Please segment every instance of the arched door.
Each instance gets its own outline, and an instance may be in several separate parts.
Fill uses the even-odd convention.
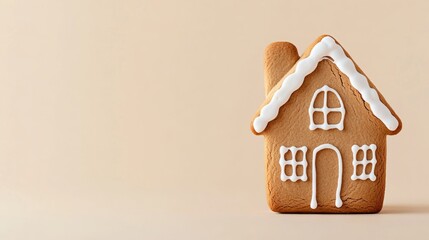
[[[322,144],[314,149],[313,153],[312,162],[312,196],[310,206],[313,210],[317,208],[317,203],[316,192],[317,194],[316,185],[316,165],[317,153],[322,150],[325,149],[329,149],[334,150],[337,156],[338,162],[338,177],[336,193],[336,198],[335,205],[338,209],[339,208],[341,207],[343,203],[341,199],[340,192],[341,194],[342,176],[342,159],[341,154],[337,148],[331,144]]]

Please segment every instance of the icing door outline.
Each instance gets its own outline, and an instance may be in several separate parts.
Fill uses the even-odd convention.
[[[322,144],[314,149],[312,159],[312,196],[310,206],[313,210],[317,208],[316,187],[316,161],[317,153],[322,150],[327,149],[329,149],[334,150],[337,156],[338,160],[338,179],[336,193],[336,198],[335,205],[338,209],[339,208],[341,207],[343,203],[341,199],[340,192],[341,194],[342,176],[342,159],[341,154],[337,148],[331,144]]]

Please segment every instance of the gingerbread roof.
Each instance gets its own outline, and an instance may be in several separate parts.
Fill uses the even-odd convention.
[[[362,98],[369,106],[374,116],[381,121],[382,121],[391,134],[395,134],[399,132],[401,128],[401,122],[399,118],[393,110],[387,103],[381,94],[379,94],[375,87],[361,71],[344,49],[336,41],[333,37],[327,35],[323,35],[316,40],[315,44],[307,50],[295,64],[295,66],[271,90],[268,94],[263,104],[257,113],[252,123],[252,131],[256,134],[262,133],[266,128],[269,123],[277,117],[280,108],[287,103],[291,95],[300,88],[304,81],[305,77],[314,71],[317,67],[319,62],[327,58],[333,61],[340,71],[348,77],[352,86],[359,92]]]

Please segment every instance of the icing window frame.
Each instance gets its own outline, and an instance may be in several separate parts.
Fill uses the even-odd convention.
[[[343,102],[340,96],[336,90],[326,85],[316,90],[313,95],[308,112],[309,112],[310,122],[309,129],[312,130],[318,129],[328,130],[333,129],[337,129],[341,131],[344,129],[345,110]],[[329,108],[327,104],[328,102],[328,92],[333,93],[337,98],[341,106],[337,108]],[[328,114],[331,112],[338,112],[341,114],[341,118],[339,122],[335,124],[328,124]],[[323,113],[323,124],[315,124],[313,116],[315,112],[319,112]],[[314,106],[316,98],[319,94],[323,94],[323,106],[320,108],[315,108]]]
[[[281,146],[280,149],[280,158],[279,162],[281,169],[280,179],[284,182],[288,180],[295,182],[299,180],[303,181],[307,181],[308,177],[307,176],[307,168],[308,164],[306,159],[307,147],[305,146],[301,147],[297,147],[293,146],[289,147]],[[287,165],[291,165],[292,167],[292,175],[287,175],[285,171],[285,166]],[[296,170],[297,166],[301,166],[303,167],[303,171],[302,175],[298,176],[296,172],[298,172]],[[296,156],[299,151],[301,151],[303,156],[301,161],[297,161]],[[291,151],[291,159],[285,159],[285,154],[289,151]]]
[[[370,145],[361,145],[363,146],[354,145],[352,146],[353,160],[352,162],[353,166],[353,174],[350,178],[354,181],[359,179],[361,180],[365,180],[369,179],[374,182],[376,180],[376,176],[374,172],[377,161],[376,156],[376,151],[377,147],[374,143]],[[361,149],[363,152],[363,157],[362,161],[357,159],[357,154]],[[362,173],[359,175],[357,175],[357,167],[358,165],[362,165]],[[371,170],[369,174],[366,174],[366,168],[368,164],[371,164]],[[372,155],[372,159],[368,160],[367,158],[368,154],[368,151],[371,151]]]

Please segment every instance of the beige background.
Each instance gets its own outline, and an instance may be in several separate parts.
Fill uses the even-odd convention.
[[[0,239],[264,239],[314,236],[318,238],[348,235],[346,239],[359,239],[366,236],[388,239],[402,239],[406,237],[426,238],[429,233],[429,161],[427,153],[429,85],[427,74],[429,63],[428,1],[240,1],[232,0],[210,1],[23,1],[5,0],[0,4]],[[400,135],[388,138],[387,189],[384,211],[377,215],[283,215],[270,212],[265,202],[263,151],[263,139],[252,135],[249,129],[250,119],[264,98],[262,60],[264,46],[273,41],[290,41],[296,44],[301,53],[317,36],[324,33],[332,34],[341,42],[376,85],[403,120],[404,127]]]

